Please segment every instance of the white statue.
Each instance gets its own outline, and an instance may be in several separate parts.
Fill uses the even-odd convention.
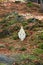
[[[18,35],[21,41],[23,41],[25,39],[26,35],[26,34],[22,26],[21,27],[21,28],[19,32],[18,31]]]

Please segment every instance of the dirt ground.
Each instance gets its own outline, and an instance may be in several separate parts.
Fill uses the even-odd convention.
[[[32,7],[27,7],[27,4],[25,3],[20,3],[18,4],[14,3],[10,2],[12,3],[3,3],[5,4],[1,3],[0,6],[0,16],[2,16],[3,14],[3,16],[8,13],[14,11],[18,12],[19,13],[25,13],[23,14],[27,13],[30,13],[36,15],[43,15],[43,14],[39,12],[40,8],[40,6],[39,5]],[[35,3],[35,5],[36,5],[36,4]]]

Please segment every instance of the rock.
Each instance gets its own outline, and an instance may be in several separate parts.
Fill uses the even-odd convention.
[[[0,55],[0,62],[3,63],[7,64],[8,65],[12,65],[14,63],[14,59],[11,58],[5,55],[1,54]]]

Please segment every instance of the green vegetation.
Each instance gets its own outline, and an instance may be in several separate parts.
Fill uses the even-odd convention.
[[[0,48],[5,48],[7,47],[3,44],[0,44]]]
[[[26,47],[23,47],[19,50],[22,51],[26,51],[27,50]]]
[[[39,39],[43,40],[43,31],[38,37]]]
[[[27,19],[28,24],[29,23],[32,23],[37,22],[35,23],[40,23],[40,20],[33,18],[29,18],[31,19]]]
[[[10,45],[12,46],[8,46],[8,49],[12,51],[15,50],[14,46]]]
[[[15,25],[14,27],[14,31],[17,31],[21,28],[19,26]]]
[[[13,35],[13,39],[16,40],[18,39],[18,33],[15,32]]]
[[[3,29],[1,33],[0,31],[0,38],[4,38],[10,36],[10,30],[9,32],[6,28],[4,31]]]
[[[40,49],[43,49],[43,43],[39,43],[38,46]]]
[[[26,37],[30,36],[30,33],[28,32],[26,32]]]
[[[0,63],[0,65],[6,65],[8,64],[3,63]]]
[[[29,7],[33,7],[33,6],[32,2],[28,2],[27,5]]]
[[[41,54],[43,54],[43,49],[42,49],[36,48],[38,49],[34,49],[34,53],[38,55]]]
[[[33,54],[19,54],[12,57],[15,58],[16,62],[16,64],[21,65],[35,65],[39,63],[40,65],[40,62],[38,56],[37,56]],[[36,61],[38,62],[35,62]]]
[[[25,63],[22,65],[35,65],[35,64],[30,62],[29,63]]]
[[[8,50],[13,52],[14,53],[15,53],[14,56],[16,53],[14,52],[18,52],[17,53],[18,54],[14,57],[14,58],[16,62],[15,65],[18,65],[16,64],[21,65],[43,65],[43,64],[41,64],[43,60],[41,55],[43,55],[43,32],[42,33],[40,32],[38,34],[38,30],[39,31],[43,31],[43,26],[43,22],[34,18],[32,18],[28,19],[28,20],[24,18],[24,17],[20,15],[16,12],[13,12],[7,15],[6,16],[5,18],[4,16],[4,20],[3,18],[1,22],[0,20],[0,41],[1,39],[4,43],[8,43],[8,47],[7,45],[5,46],[4,44],[0,44],[0,49],[3,48],[8,49]],[[21,25],[22,25],[26,33],[26,40],[25,40],[22,42],[20,41],[18,37],[18,33],[20,29]],[[34,5],[30,2],[28,3],[27,4],[28,7],[32,7]],[[19,56],[18,53],[21,53]],[[4,65],[2,64],[0,63],[0,65]],[[18,3],[17,1],[16,3]],[[16,43],[15,44],[15,42],[16,42]],[[22,44],[23,44],[23,45],[22,46]],[[16,51],[16,50],[17,50],[18,51]],[[40,59],[40,57],[41,57],[41,58]],[[40,62],[40,60],[41,60],[41,61]]]
[[[22,22],[23,27],[24,26],[28,25],[28,22],[24,22],[26,21]]]
[[[21,2],[19,1],[15,1],[16,4],[19,4]]]

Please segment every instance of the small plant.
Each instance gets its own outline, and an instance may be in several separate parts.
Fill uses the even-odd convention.
[[[28,7],[32,7],[33,6],[32,2],[28,2],[27,5]]]
[[[22,22],[23,27],[24,26],[28,25],[28,22],[24,22],[26,21]]]
[[[13,35],[13,39],[16,40],[18,39],[18,34],[15,32]]]
[[[40,34],[39,34],[38,38],[41,40],[43,40],[43,32]]]
[[[43,43],[39,43],[39,45],[38,45],[40,49],[43,49]]]
[[[20,27],[16,25],[14,26],[11,28],[10,29],[11,34],[12,33],[19,30],[20,28]]]
[[[11,21],[7,24],[12,25],[16,22],[15,20],[11,20]]]
[[[15,17],[16,21],[21,23],[26,20],[25,19],[22,15],[21,15],[19,15]]]
[[[30,36],[30,33],[28,32],[26,32],[26,37]]]
[[[9,46],[8,49],[10,50],[14,50],[14,46]]]
[[[26,47],[22,47],[20,50],[20,51],[24,51],[27,50]]]
[[[14,26],[13,30],[14,29],[16,31],[20,29],[19,26]]]
[[[29,30],[29,26],[27,24],[24,28],[24,29]]]
[[[10,31],[6,30],[2,30],[4,31],[0,32],[0,38],[4,38],[10,35]]]
[[[29,23],[39,22],[39,20],[34,18],[31,18],[26,21]]]

